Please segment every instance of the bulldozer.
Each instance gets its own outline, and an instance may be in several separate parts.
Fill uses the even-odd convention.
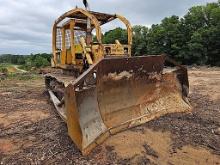
[[[191,107],[188,100],[189,86],[187,70],[184,66],[178,64],[165,54],[132,56],[131,48],[132,44],[132,27],[129,21],[121,15],[96,12],[86,9],[76,7],[60,16],[54,23],[52,31],[52,47],[53,55],[51,59],[52,71],[45,75],[45,84],[51,100],[56,110],[62,119],[66,122],[69,136],[76,145],[83,155],[87,155],[95,148],[103,143],[108,138],[118,133],[143,124],[157,118],[170,113],[183,112],[191,112]],[[126,26],[127,34],[127,44],[122,44],[119,39],[110,44],[104,44],[102,40],[102,34],[101,27],[116,19],[120,20]]]

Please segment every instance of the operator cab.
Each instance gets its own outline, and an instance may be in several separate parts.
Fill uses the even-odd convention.
[[[122,16],[116,14],[114,15],[90,11],[78,8],[76,8],[67,12],[59,17],[55,22],[53,28],[53,50],[52,67],[60,67],[64,69],[69,67],[73,67],[78,68],[81,70],[85,64],[85,62],[90,65],[94,64],[100,59],[107,56],[131,56],[132,30],[129,21]],[[122,44],[117,40],[112,44],[102,44],[102,37],[101,26],[116,19],[118,19],[125,24],[127,28],[128,38],[128,44]],[[92,31],[95,31],[96,35],[96,42],[93,42],[93,37]]]

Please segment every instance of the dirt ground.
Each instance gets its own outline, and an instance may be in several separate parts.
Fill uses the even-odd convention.
[[[166,164],[170,165],[179,164],[220,164],[220,68],[193,68],[189,69],[190,89],[190,101],[193,107],[193,113],[182,113],[167,115],[156,120],[147,123],[142,126],[120,133],[105,141],[103,145],[98,147],[87,157],[82,156],[67,134],[67,129],[65,124],[54,111],[54,108],[50,102],[44,88],[44,82],[41,76],[31,75],[25,74],[9,78],[5,80],[0,80],[0,164],[97,164]]]

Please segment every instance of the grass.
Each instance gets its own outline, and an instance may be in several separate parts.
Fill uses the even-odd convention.
[[[11,66],[13,64],[5,63],[0,63],[0,68],[5,67]]]
[[[19,69],[26,70],[27,71],[31,69],[31,67],[28,67],[24,65],[22,65],[18,66]]]
[[[19,66],[7,63],[1,63],[0,66],[0,72],[7,73],[20,73],[23,71],[19,70],[21,66]]]
[[[7,75],[7,79],[12,80],[26,80],[24,81],[31,80],[35,80],[39,78],[40,76],[40,75],[32,73],[12,73]]]
[[[11,64],[7,63],[0,63],[0,72],[5,73],[7,74],[6,79],[11,80],[34,80],[39,78],[40,76],[37,74],[29,72],[24,72],[24,73],[20,70],[18,69],[23,69],[23,67]]]

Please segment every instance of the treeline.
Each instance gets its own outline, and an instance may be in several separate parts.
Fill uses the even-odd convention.
[[[30,69],[34,67],[34,68],[38,68],[48,66],[50,65],[51,56],[52,56],[51,54],[43,53],[42,54],[38,54],[24,55],[13,55],[9,54],[1,55],[0,58],[0,63],[8,63],[16,65],[21,65],[23,69]]]
[[[133,29],[134,36],[133,37],[132,54],[136,56],[140,55],[149,54],[157,54],[166,53],[176,60],[183,64],[187,64],[189,65],[193,64],[202,65],[213,65],[220,66],[220,0],[215,3],[209,3],[203,6],[197,6],[190,8],[188,12],[184,17],[180,18],[176,16],[167,17],[162,20],[160,24],[153,25],[149,28],[144,26],[134,26]],[[115,39],[119,39],[120,43],[127,43],[127,37],[126,30],[119,28],[115,29],[105,33],[103,39],[104,43],[114,43]]]
[[[174,15],[163,19],[160,24],[153,25],[149,28],[145,26],[138,25],[133,27],[133,37],[132,54],[135,56],[151,54],[158,54],[165,53],[170,55],[174,59],[183,64],[192,65],[190,64],[205,65],[220,66],[220,0],[217,2],[211,3],[201,6],[197,6],[190,8],[188,12],[181,18]],[[44,54],[34,54],[26,56],[20,55],[6,55],[0,56],[0,63],[9,63],[21,65],[27,68],[35,67],[37,68],[46,66],[51,64],[50,63],[51,54],[42,53]],[[121,43],[126,44],[127,42],[127,33],[125,29],[119,28],[106,32],[103,36],[103,43],[114,43],[117,38]]]

